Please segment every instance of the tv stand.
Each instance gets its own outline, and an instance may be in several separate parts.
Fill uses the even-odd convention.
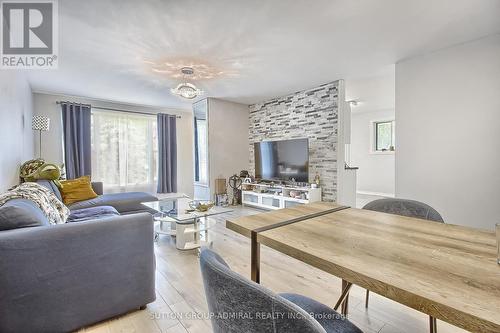
[[[313,202],[321,201],[321,188],[312,188],[308,186],[295,186],[271,183],[248,183],[243,184],[242,193],[242,206],[251,206],[271,210],[286,208]]]

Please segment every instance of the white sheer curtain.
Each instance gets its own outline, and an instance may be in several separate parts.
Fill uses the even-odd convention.
[[[144,191],[152,193],[156,192],[158,146],[156,124],[156,117],[152,115],[135,115],[130,113],[97,111],[92,110],[92,181],[102,181],[106,192]]]

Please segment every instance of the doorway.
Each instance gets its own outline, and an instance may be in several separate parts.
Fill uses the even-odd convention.
[[[395,79],[394,66],[381,75],[346,80],[346,99],[350,106],[350,143],[346,149],[346,159],[350,166],[358,167],[356,178],[356,207],[361,208],[369,202],[381,198],[394,197],[395,191],[395,155],[397,151],[396,133],[397,129],[397,123],[395,115]]]

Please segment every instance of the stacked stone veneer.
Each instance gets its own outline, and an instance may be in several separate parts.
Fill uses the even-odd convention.
[[[250,106],[250,121],[249,130],[250,152],[250,174],[255,175],[254,154],[254,143],[269,140],[280,140],[298,138],[309,138],[309,182],[312,182],[316,174],[320,175],[323,197],[324,201],[335,201],[337,186],[337,152],[338,94],[338,80],[318,87],[259,103]]]

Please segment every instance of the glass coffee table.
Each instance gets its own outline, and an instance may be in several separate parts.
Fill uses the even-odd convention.
[[[180,250],[190,250],[199,248],[204,245],[211,245],[207,238],[209,229],[213,226],[213,222],[209,221],[208,217],[222,214],[232,212],[231,208],[215,206],[205,212],[190,211],[189,202],[193,200],[186,197],[164,199],[154,202],[147,202],[142,204],[159,212],[155,217],[155,221],[159,221],[159,225],[155,227],[155,240],[158,240],[160,234],[170,235],[176,237],[176,248]]]

